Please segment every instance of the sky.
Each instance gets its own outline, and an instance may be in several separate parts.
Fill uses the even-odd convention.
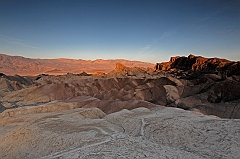
[[[240,0],[0,0],[0,53],[11,55],[15,55],[33,58],[67,58],[91,60],[100,59],[123,59],[144,61],[153,63],[167,61],[173,56],[187,56],[191,54],[208,57],[216,57],[225,58],[236,61],[240,60]]]

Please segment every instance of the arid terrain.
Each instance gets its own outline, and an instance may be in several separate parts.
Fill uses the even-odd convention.
[[[217,58],[207,58],[191,55],[187,57],[172,57],[169,62],[153,64],[136,61],[118,60],[99,60],[91,61],[67,59],[51,59],[47,60],[26,58],[17,56],[11,56],[0,54],[0,158],[126,158],[240,158],[240,61],[236,62]]]
[[[27,76],[33,76],[41,74],[58,75],[62,75],[68,73],[76,73],[76,74],[84,72],[96,74],[101,73],[107,73],[111,71],[115,68],[116,63],[120,62],[126,66],[133,67],[137,66],[140,67],[146,67],[144,68],[151,67],[151,68],[155,65],[150,63],[138,61],[131,61],[122,59],[114,60],[107,60],[99,59],[91,61],[92,60],[72,59],[61,58],[57,59],[35,59],[27,58],[19,56],[11,56],[3,54],[0,54],[0,72],[3,72],[8,75],[15,75],[15,74]]]

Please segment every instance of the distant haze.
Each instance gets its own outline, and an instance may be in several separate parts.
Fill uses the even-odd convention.
[[[53,0],[49,1],[45,0],[2,0],[0,3],[0,54],[17,55],[33,58],[62,58],[85,59],[95,60],[96,59],[123,59],[143,61],[153,63],[167,61],[171,56],[180,55],[180,56],[192,54],[208,57],[215,57],[226,58],[232,60],[240,60],[240,0],[200,0],[196,1],[190,0],[104,0]]]

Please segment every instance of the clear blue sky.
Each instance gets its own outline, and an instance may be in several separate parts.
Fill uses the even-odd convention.
[[[240,60],[240,0],[135,0],[0,0],[0,53],[11,55],[18,55],[33,58],[57,58],[62,57],[80,59],[113,59],[120,58],[153,62],[169,61],[170,56],[195,54],[210,57],[218,57],[227,58],[233,60]]]

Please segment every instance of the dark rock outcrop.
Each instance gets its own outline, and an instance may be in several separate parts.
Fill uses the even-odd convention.
[[[155,70],[172,70],[170,69],[177,70],[190,71],[206,73],[218,73],[222,75],[230,76],[235,75],[240,75],[240,62],[235,62],[224,59],[216,58],[207,58],[199,56],[190,55],[187,57],[181,57],[177,56],[175,57],[171,57],[170,61],[169,62],[157,63],[155,66]]]
[[[0,76],[0,91],[6,92],[10,91],[14,91],[22,89],[26,87],[34,84],[33,80],[29,77],[24,77],[17,75],[11,76],[7,76],[3,74],[4,75]]]
[[[91,74],[89,74],[84,71],[81,73],[77,75],[82,76],[91,76]]]
[[[188,110],[198,109],[201,113],[217,115],[217,116],[225,118],[240,118],[240,111],[239,113],[240,106],[237,101],[240,100],[240,62],[235,62],[224,59],[214,58],[206,58],[199,56],[190,55],[187,57],[172,57],[169,62],[159,63],[156,64],[155,69],[158,72],[163,72],[167,73],[177,79],[181,79],[183,86],[177,87],[179,95],[179,99],[175,98],[175,101],[167,104],[168,106],[172,106],[182,108]]]
[[[0,103],[0,113],[1,113],[5,110],[7,109]]]

